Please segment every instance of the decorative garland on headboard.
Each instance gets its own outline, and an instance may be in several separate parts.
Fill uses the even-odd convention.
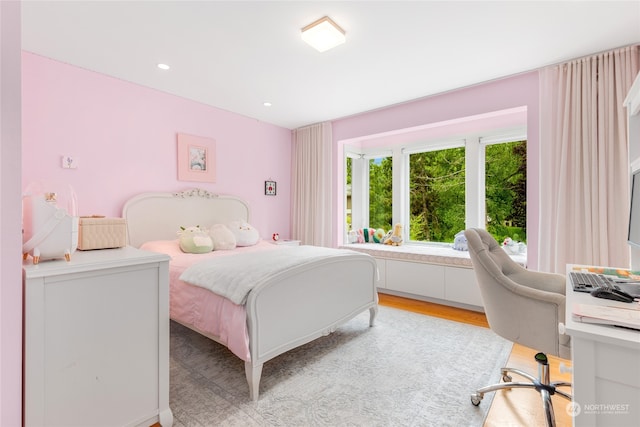
[[[208,191],[203,189],[196,188],[191,190],[187,190],[180,192],[173,193],[173,196],[183,198],[192,197],[215,198],[219,197],[219,195]]]

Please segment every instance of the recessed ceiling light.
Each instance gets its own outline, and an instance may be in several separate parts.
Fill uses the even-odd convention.
[[[341,28],[333,21],[328,17],[326,16],[302,28],[302,39],[321,53],[345,42],[345,31]]]
[[[166,64],[162,63],[158,63],[157,66],[159,68],[163,70],[169,70],[170,68],[170,66]]]
[[[270,102],[265,102],[262,104],[266,107],[271,107],[272,105],[272,103]]]

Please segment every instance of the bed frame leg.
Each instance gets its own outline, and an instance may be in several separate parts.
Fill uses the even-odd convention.
[[[259,393],[259,386],[263,365],[264,364],[254,365],[250,362],[245,362],[245,372],[249,388],[250,395],[251,401],[257,401]]]
[[[374,326],[376,315],[377,317],[378,311],[378,307],[377,305],[373,307],[372,306],[369,310],[370,314],[369,326],[371,327]]]

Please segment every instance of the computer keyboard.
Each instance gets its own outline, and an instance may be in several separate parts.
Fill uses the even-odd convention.
[[[574,291],[583,292],[590,292],[595,289],[602,288],[610,288],[619,290],[619,287],[613,283],[612,279],[600,274],[577,272],[570,272],[570,277],[573,288]]]

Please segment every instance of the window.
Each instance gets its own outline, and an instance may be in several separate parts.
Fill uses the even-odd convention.
[[[455,234],[464,229],[465,219],[465,151],[462,147],[409,154],[409,168],[410,174],[409,185],[410,225],[409,230],[410,240],[444,242],[453,241]]]
[[[348,156],[346,158],[345,172],[346,180],[345,197],[346,195],[345,208],[345,232],[349,233],[348,232],[352,230],[352,169],[353,169],[352,165],[353,161],[352,157]]]
[[[490,145],[485,146],[486,229],[501,243],[506,237],[510,237],[514,240],[526,242],[526,141],[517,141]]]
[[[368,160],[369,180],[369,214],[368,227],[377,229],[381,228],[386,231],[392,228],[392,205],[393,201],[392,184],[392,157],[376,157]]]
[[[346,219],[348,224],[351,217],[355,228],[382,228],[387,232],[395,222],[403,223],[406,241],[421,242],[453,242],[455,234],[468,227],[484,227],[501,243],[507,236],[519,241],[526,241],[526,140],[522,137],[524,130],[509,135],[491,139],[472,136],[452,142],[438,142],[389,147],[390,155],[355,149],[347,155],[347,208]]]
[[[391,229],[392,219],[393,194],[392,167],[392,157],[385,154],[366,154],[350,152],[346,152],[346,162],[345,166],[346,174],[345,189],[346,197],[345,204],[346,208],[345,215],[346,232],[363,228],[381,228],[385,230]]]

